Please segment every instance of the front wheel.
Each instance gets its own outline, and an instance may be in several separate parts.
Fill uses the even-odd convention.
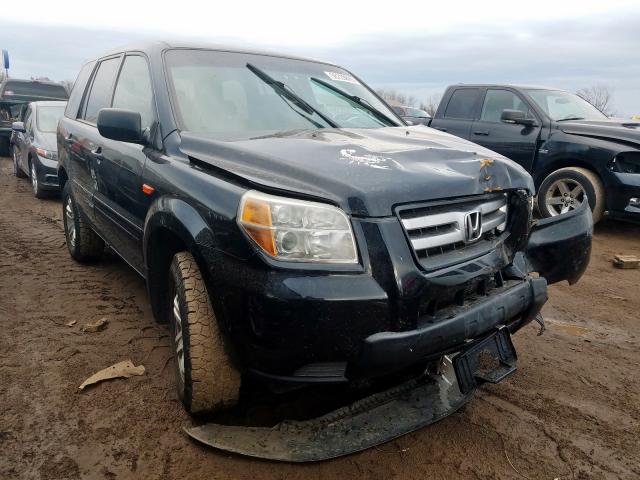
[[[15,146],[11,145],[11,155],[13,160],[14,174],[17,178],[26,178],[26,176],[19,166],[19,163],[18,152]]]
[[[192,414],[210,413],[234,405],[238,399],[241,381],[239,372],[233,367],[224,345],[224,340],[220,331],[201,272],[193,256],[188,252],[179,252],[173,257],[169,274],[169,294],[165,308],[170,309],[169,315],[172,334],[171,335],[174,354],[178,394],[188,412]]]
[[[551,217],[569,212],[581,206],[583,202],[587,201],[592,211],[594,225],[602,218],[605,208],[605,195],[602,183],[596,174],[586,169],[578,167],[566,167],[552,172],[542,183],[539,189],[537,198],[539,211],[543,217]]]
[[[30,176],[32,187],[33,193],[36,198],[41,199],[45,197],[46,193],[42,188],[38,178],[38,173],[37,162],[31,160],[30,165]]]
[[[71,193],[70,183],[68,181],[64,187],[62,196],[63,204],[63,218],[66,241],[70,255],[77,261],[82,262],[88,262],[100,258],[103,254],[105,245],[103,240],[93,231],[89,225],[80,215],[79,211]]]

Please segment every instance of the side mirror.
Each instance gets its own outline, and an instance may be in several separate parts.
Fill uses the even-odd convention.
[[[501,121],[505,123],[518,124],[526,126],[535,126],[536,124],[535,120],[531,118],[526,118],[525,112],[519,110],[503,109],[501,116]]]
[[[97,127],[99,132],[103,137],[114,140],[123,142],[143,144],[145,143],[144,137],[141,128],[141,113],[128,110],[113,108],[104,108],[99,111],[97,121]]]
[[[18,132],[23,132],[23,134],[26,130],[23,122],[13,122],[11,127],[13,131]]]

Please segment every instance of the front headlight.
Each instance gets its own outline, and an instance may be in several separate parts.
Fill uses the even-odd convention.
[[[36,148],[36,153],[41,157],[52,160],[56,160],[57,158],[57,152],[40,148]]]
[[[640,152],[624,152],[617,155],[608,166],[613,172],[621,173],[640,174]]]
[[[286,261],[328,263],[357,263],[357,252],[353,233],[349,219],[341,209],[325,204],[274,196],[255,191],[247,191],[241,199],[237,220],[239,225],[263,252],[276,259]]]

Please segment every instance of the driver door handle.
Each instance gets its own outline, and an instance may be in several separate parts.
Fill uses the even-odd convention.
[[[487,130],[477,130],[472,133],[475,135],[489,136],[489,131]]]

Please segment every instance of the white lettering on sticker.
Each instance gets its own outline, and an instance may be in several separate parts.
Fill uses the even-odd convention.
[[[351,75],[347,73],[341,73],[337,72],[325,71],[325,74],[331,79],[335,81],[340,81],[355,84],[359,84],[359,82]]]

